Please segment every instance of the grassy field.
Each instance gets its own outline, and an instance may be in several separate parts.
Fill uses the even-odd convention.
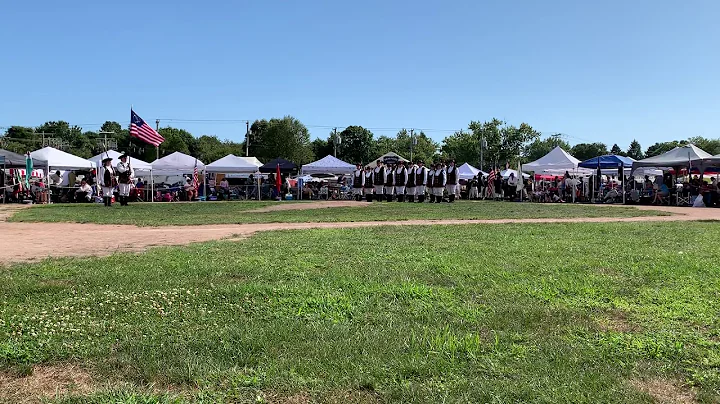
[[[80,204],[37,206],[19,211],[10,221],[45,222],[70,222],[112,224],[131,224],[144,226],[219,224],[288,222],[343,222],[430,219],[492,219],[515,218],[539,218],[656,216],[664,213],[653,211],[640,211],[631,207],[602,207],[585,205],[488,202],[470,202],[464,201],[452,204],[430,204],[380,203],[368,206],[265,212],[248,212],[255,209],[278,204],[277,202],[217,202],[211,203],[177,204],[134,204],[128,208],[117,206],[111,209],[96,205]]]
[[[720,282],[718,272],[720,250],[706,246],[720,237],[720,227],[716,223],[618,224],[582,224],[429,226],[406,228],[319,230],[263,233],[241,242],[214,242],[179,248],[160,248],[135,256],[121,255],[98,259],[63,259],[3,269],[0,274],[0,375],[27,375],[35,365],[85,368],[94,382],[92,390],[59,401],[69,403],[202,401],[206,402],[396,402],[400,403],[477,402],[652,402],[652,394],[681,395],[707,402],[720,400]],[[7,392],[0,382],[0,402]]]

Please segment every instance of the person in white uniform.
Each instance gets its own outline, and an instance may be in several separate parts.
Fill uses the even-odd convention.
[[[414,195],[417,196],[418,202],[423,203],[425,199],[425,189],[428,182],[428,169],[424,166],[424,162],[422,161],[418,161],[417,166],[415,170],[415,191]]]
[[[448,165],[446,171],[446,182],[445,187],[447,191],[448,195],[448,199],[450,203],[454,202],[456,197],[458,185],[458,180],[459,178],[456,166],[455,165],[455,161],[451,160]]]
[[[99,175],[99,183],[101,187],[104,201],[104,205],[108,207],[112,206],[113,191],[117,183],[115,176],[115,172],[111,164],[112,158],[108,157],[102,160],[103,168],[102,166],[98,173]]]
[[[365,167],[364,179],[364,183],[363,187],[365,196],[367,202],[371,202],[373,199],[374,181],[373,169],[369,166]]]
[[[439,162],[436,166],[435,172],[433,178],[433,192],[436,204],[442,202],[443,196],[444,191],[447,184],[446,173]]]
[[[405,191],[407,196],[407,202],[414,202],[416,190],[415,174],[417,167],[417,165],[409,161],[407,169],[408,178]]]
[[[356,170],[353,173],[353,196],[356,201],[361,201],[362,199],[364,185],[365,179],[365,174],[363,170],[362,165],[358,163],[356,166]]]
[[[118,175],[118,183],[120,206],[128,206],[129,197],[132,180],[134,174],[132,169],[128,161],[128,154],[124,154],[119,157],[120,162],[117,164],[116,171]]]
[[[431,165],[428,170],[427,177],[427,182],[426,182],[428,190],[429,198],[429,202],[431,203],[435,203],[434,183],[435,171],[435,167],[437,163],[434,164],[431,164]]]
[[[395,193],[398,202],[404,202],[405,190],[408,180],[408,172],[404,161],[400,160],[396,169],[394,173],[394,185]]]
[[[374,199],[376,201],[382,201],[383,196],[384,192],[384,186],[386,178],[386,171],[382,161],[377,159],[375,168],[373,171],[373,181],[375,194]]]

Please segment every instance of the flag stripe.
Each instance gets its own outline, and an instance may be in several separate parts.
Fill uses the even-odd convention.
[[[131,136],[139,139],[155,146],[159,146],[164,140],[164,138],[146,124],[139,126],[133,123],[132,122],[130,133]]]

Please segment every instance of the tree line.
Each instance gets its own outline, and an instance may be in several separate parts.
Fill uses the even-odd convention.
[[[186,130],[168,126],[158,129],[165,140],[158,150],[161,157],[177,151],[191,155],[208,164],[229,154],[244,156],[247,148],[249,155],[266,162],[279,156],[301,165],[334,153],[339,159],[352,163],[368,163],[388,152],[395,152],[406,158],[428,162],[443,159],[454,159],[460,163],[467,162],[486,171],[493,167],[503,167],[507,163],[515,166],[519,160],[524,163],[537,160],[558,145],[578,159],[583,160],[606,154],[615,154],[640,159],[661,154],[677,146],[692,143],[713,155],[720,154],[720,139],[709,139],[702,137],[691,137],[687,139],[656,143],[643,150],[638,140],[632,140],[625,150],[615,143],[609,148],[605,143],[597,142],[571,145],[559,135],[543,136],[526,122],[516,126],[495,118],[488,121],[471,121],[467,127],[448,136],[438,143],[421,131],[402,129],[393,136],[375,136],[372,131],[361,126],[349,126],[339,131],[331,131],[326,138],[311,139],[309,129],[295,117],[287,117],[257,120],[250,125],[249,143],[220,140],[217,136],[207,135],[196,137]],[[11,126],[0,138],[0,147],[20,154],[40,148],[49,138],[67,152],[85,158],[102,153],[106,145],[104,141],[106,136],[114,142],[117,150],[129,152],[133,156],[151,163],[156,157],[156,149],[129,136],[128,128],[115,121],[106,121],[98,131],[86,131],[65,121],[49,121],[37,127]]]

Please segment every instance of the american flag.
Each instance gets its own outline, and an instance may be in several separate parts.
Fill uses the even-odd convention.
[[[200,189],[199,188],[198,173],[197,163],[197,160],[196,158],[193,174],[193,185],[196,190]]]
[[[494,181],[496,177],[495,169],[493,167],[490,172],[488,176],[488,183],[487,187],[488,191],[487,190],[488,195],[492,197],[494,193]]]
[[[137,138],[147,143],[157,147],[164,141],[164,138],[141,118],[131,109],[131,115],[130,136]]]

